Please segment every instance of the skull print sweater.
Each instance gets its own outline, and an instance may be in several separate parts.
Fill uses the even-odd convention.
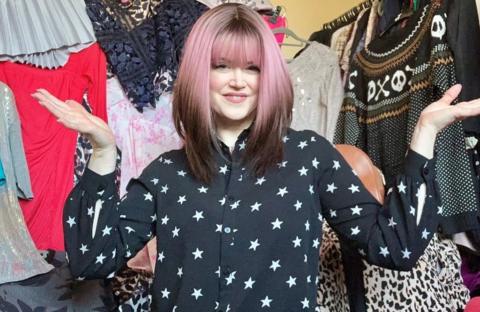
[[[115,192],[114,174],[99,176],[88,169],[67,200],[64,215],[66,246],[73,275],[82,278],[104,277],[117,270],[153,236],[157,236],[157,258],[152,293],[152,311],[164,312],[291,311],[318,311],[316,296],[318,277],[319,250],[322,236],[322,223],[326,220],[336,232],[373,264],[409,271],[423,252],[438,224],[439,202],[434,163],[410,150],[402,174],[398,176],[382,207],[363,186],[356,174],[328,141],[311,131],[288,131],[283,138],[284,159],[261,176],[254,176],[241,161],[249,141],[248,128],[239,137],[232,153],[220,142],[221,150],[213,150],[217,172],[212,183],[206,185],[195,179],[189,169],[184,148],[164,153],[152,162],[137,179],[131,180],[126,196],[119,200]]]
[[[422,110],[431,103],[439,99],[447,89],[456,83],[455,67],[451,50],[447,42],[447,26],[446,1],[436,0],[417,10],[404,27],[377,38],[354,57],[346,87],[346,92],[335,134],[334,142],[354,145],[364,150],[385,175],[388,187],[392,185],[394,177],[399,174],[404,165],[404,156],[407,150],[416,124]],[[477,215],[479,207],[472,165],[467,153],[465,145],[464,129],[460,121],[447,128],[438,135],[435,150],[437,158],[436,166],[442,201],[442,218],[439,230],[450,234],[478,227]]]

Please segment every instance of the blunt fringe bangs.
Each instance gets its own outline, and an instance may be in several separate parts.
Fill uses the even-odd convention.
[[[248,137],[246,151],[242,162],[257,176],[263,175],[266,170],[282,160],[283,156],[283,144],[282,139],[291,121],[291,114],[293,102],[293,89],[284,59],[272,32],[257,12],[241,4],[223,4],[207,11],[195,23],[186,41],[173,95],[173,114],[175,126],[183,140],[190,169],[195,178],[209,185],[219,171],[214,161],[214,154],[217,143],[214,116],[210,101],[209,92],[210,71],[214,63],[222,59],[227,59],[240,66],[252,63],[260,68],[259,92],[255,120]]]

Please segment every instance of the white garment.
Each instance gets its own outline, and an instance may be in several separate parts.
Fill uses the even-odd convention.
[[[240,3],[248,6],[255,10],[272,10],[275,8],[274,7],[269,0],[196,0],[199,2],[209,7],[210,8],[212,8],[221,4],[226,3]]]

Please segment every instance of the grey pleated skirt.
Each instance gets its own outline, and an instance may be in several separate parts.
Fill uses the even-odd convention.
[[[0,61],[8,60],[22,63],[26,63],[45,68],[56,68],[64,65],[67,61],[70,53],[77,52],[87,47],[96,41],[91,22],[86,13],[86,8],[83,0],[0,0]]]

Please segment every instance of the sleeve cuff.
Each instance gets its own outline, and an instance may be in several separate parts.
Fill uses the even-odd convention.
[[[80,181],[81,187],[84,190],[92,196],[100,196],[103,198],[112,196],[115,192],[115,172],[105,175],[100,175],[91,170],[87,167],[85,170],[83,175]]]
[[[406,156],[405,165],[405,169],[404,174],[410,176],[421,176],[427,179],[434,179],[435,175],[435,158],[429,159],[410,149],[409,149]]]

